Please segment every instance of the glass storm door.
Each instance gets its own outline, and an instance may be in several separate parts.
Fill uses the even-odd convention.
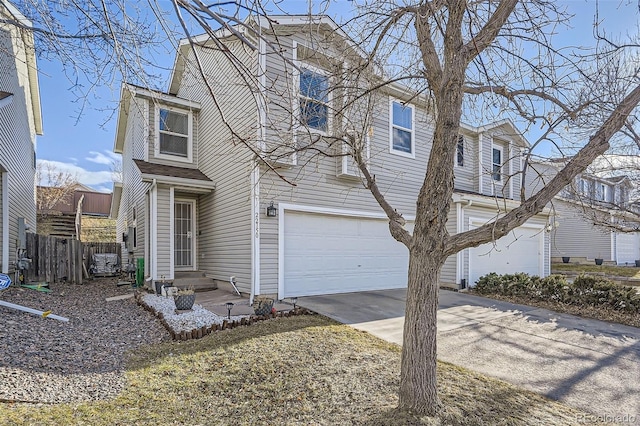
[[[193,269],[193,260],[194,248],[193,229],[194,209],[195,203],[191,201],[181,201],[175,202],[174,209],[174,264],[175,268],[184,270]]]

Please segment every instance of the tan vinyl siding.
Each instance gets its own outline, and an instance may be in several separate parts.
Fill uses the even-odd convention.
[[[14,269],[17,234],[17,222],[19,217],[23,217],[33,232],[36,228],[35,181],[34,154],[36,133],[31,98],[25,49],[22,39],[15,28],[0,24],[0,90],[13,94],[12,102],[0,108],[0,169],[6,170],[7,188],[6,200],[8,204],[8,218],[2,218],[8,221],[9,235],[2,235],[2,239],[7,239],[9,243],[8,261],[6,265],[0,265],[0,269],[5,268],[11,273]]]
[[[478,157],[479,153],[478,148],[478,136],[469,132],[462,132],[461,135],[464,139],[464,162],[463,166],[459,166],[456,161],[454,170],[455,188],[461,190],[476,192],[478,192]]]
[[[251,183],[252,158],[249,149],[232,136],[216,106],[196,67],[188,62],[178,93],[179,97],[199,102],[202,108],[198,118],[198,168],[216,183],[216,188],[212,193],[200,196],[198,202],[198,269],[215,279],[227,281],[234,275],[240,290],[247,293],[251,291]],[[227,122],[232,124],[233,130],[250,143],[256,143],[258,121],[256,103],[251,90],[222,52],[211,49],[200,49],[200,55],[206,75]],[[241,61],[255,71],[257,61],[256,53],[244,48],[241,43],[231,41],[226,44]],[[255,78],[248,78],[250,83],[255,84]],[[189,61],[193,54],[189,53]]]
[[[171,279],[171,228],[171,224],[170,217],[173,206],[170,201],[170,187],[158,184],[157,193],[157,241],[156,247],[157,259],[157,271],[159,280],[163,276],[167,279]]]
[[[131,98],[130,102],[129,115],[127,119],[126,138],[122,155],[123,176],[127,179],[123,185],[120,206],[117,219],[117,241],[122,243],[122,234],[128,231],[128,226],[134,226],[133,212],[135,207],[136,242],[136,246],[131,260],[145,257],[145,246],[147,242],[146,227],[149,215],[145,194],[150,184],[142,182],[141,174],[132,159],[142,159],[144,155],[145,124],[148,100]],[[125,264],[129,259],[129,255],[123,244],[122,259]],[[144,268],[148,271],[148,261]]]
[[[557,226],[551,234],[551,256],[556,257],[568,256],[571,257],[585,257],[590,259],[599,258],[606,260],[612,260],[612,244],[611,231],[596,227],[587,219],[582,216],[579,207],[572,207],[569,203],[558,200],[554,200],[554,205],[557,215],[555,219]]]
[[[261,292],[266,293],[277,293],[278,243],[278,220],[271,218],[266,218],[264,213],[267,205],[273,200],[275,205],[282,203],[357,211],[383,213],[368,189],[364,188],[361,182],[336,177],[336,162],[334,158],[318,158],[310,159],[304,155],[299,155],[297,164],[305,164],[304,168],[299,166],[278,170],[285,179],[296,182],[296,186],[289,185],[274,173],[263,169],[260,189],[261,207],[260,211],[261,219]],[[415,138],[415,159],[405,157],[390,153],[389,96],[379,96],[374,115],[370,162],[372,173],[376,175],[378,185],[391,204],[407,217],[415,215],[415,201],[424,177],[432,140],[432,126],[428,119],[424,109],[416,107],[414,124]]]

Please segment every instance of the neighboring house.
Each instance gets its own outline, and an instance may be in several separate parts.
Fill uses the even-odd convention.
[[[622,230],[637,230],[640,226],[637,213],[633,212],[634,207],[631,202],[630,197],[633,192],[633,184],[627,176],[601,177],[588,173],[583,173],[575,178],[572,184],[561,191],[553,200],[552,207],[551,255],[554,261],[560,261],[560,257],[570,257],[572,261],[584,261],[599,258],[607,262],[614,262],[618,264],[633,264],[640,259],[640,232],[622,232]],[[526,177],[528,193],[538,190],[540,186],[555,176],[568,160],[568,158],[533,162]]]
[[[14,271],[16,258],[19,222],[23,219],[25,224],[34,231],[36,224],[35,174],[35,157],[36,135],[42,135],[42,123],[36,61],[34,47],[33,35],[31,31],[17,28],[11,24],[0,23],[0,226],[0,272],[7,273]],[[6,1],[0,3],[0,20],[16,20],[28,27],[32,24],[10,3]]]
[[[68,187],[51,187],[37,186],[37,193],[38,206],[37,215],[37,228],[39,234],[68,238],[76,238],[81,240],[94,242],[106,240],[111,242],[115,241],[115,223],[109,218],[111,205],[112,194],[99,192],[87,186],[78,183]],[[87,229],[87,221],[94,230]]]
[[[168,93],[156,92],[128,84],[123,84],[114,151],[123,155],[123,183],[115,185],[111,216],[118,217],[118,236],[127,233],[132,256],[145,259],[145,274],[151,281],[176,279],[197,270],[216,280],[227,281],[234,276],[241,291],[250,295],[269,294],[282,297],[406,287],[409,251],[391,237],[385,215],[363,184],[349,157],[306,158],[304,153],[281,156],[271,162],[277,174],[263,163],[229,131],[224,121],[266,156],[277,151],[275,141],[285,140],[303,147],[310,135],[330,139],[339,122],[330,114],[332,98],[307,89],[332,85],[330,62],[348,60],[333,47],[347,39],[332,20],[325,17],[315,18],[312,32],[307,17],[277,17],[278,42],[290,62],[270,53],[265,40],[257,40],[257,53],[245,48],[233,35],[220,33],[229,49],[254,75],[237,77],[237,66],[224,59],[227,52],[208,48],[212,42],[203,35],[195,40],[202,65],[225,116],[221,115],[195,65],[193,51],[186,40],[179,48]],[[476,228],[519,204],[521,156],[529,144],[507,120],[480,127],[464,126],[460,131],[453,202],[448,221],[450,233]],[[403,87],[392,87],[380,92],[375,100],[366,137],[368,160],[379,186],[393,206],[403,213],[411,230],[417,195],[424,179],[433,136],[432,119],[420,101],[413,104]],[[543,276],[549,274],[548,216],[542,213],[494,244],[468,249],[448,259],[442,273],[442,283],[456,285],[474,282],[487,272],[527,272]],[[246,25],[263,25],[262,33],[274,39],[264,21],[249,19]],[[306,121],[305,131],[293,125],[292,114]],[[287,100],[288,87],[296,88]]]

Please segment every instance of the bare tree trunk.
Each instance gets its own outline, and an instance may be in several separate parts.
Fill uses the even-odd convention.
[[[421,247],[416,247],[410,254],[407,296],[404,329],[399,397],[399,408],[433,416],[437,414],[440,403],[437,394],[437,379],[436,375],[437,357],[436,353],[438,292],[438,285],[440,274],[440,270],[444,262],[437,256],[433,256]]]

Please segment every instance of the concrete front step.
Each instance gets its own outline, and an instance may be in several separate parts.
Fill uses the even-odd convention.
[[[200,278],[205,277],[205,276],[204,272],[200,271],[175,271],[174,276],[175,279],[188,278]]]
[[[176,277],[173,281],[173,286],[180,288],[194,289],[196,292],[214,290],[218,288],[216,283],[210,278],[204,277],[202,274],[198,277]]]

